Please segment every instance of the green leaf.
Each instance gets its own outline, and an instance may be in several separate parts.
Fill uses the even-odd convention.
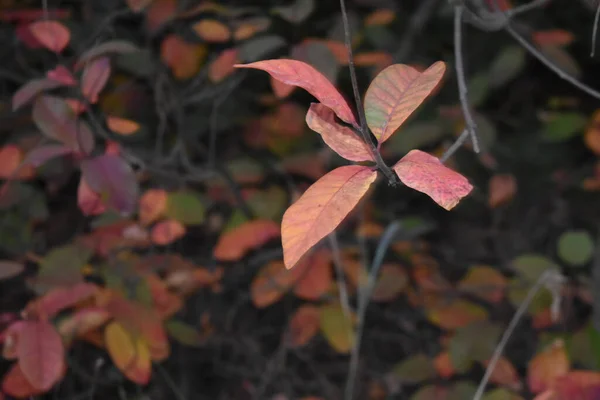
[[[181,321],[175,320],[169,320],[166,324],[166,329],[168,334],[181,344],[192,347],[197,347],[201,346],[203,341],[201,336],[197,330],[192,326]]]
[[[593,354],[595,363],[595,369],[600,368],[600,333],[593,325],[593,323],[590,323],[587,330],[589,341],[590,346],[592,351],[591,354]]]
[[[385,150],[391,152],[404,154],[415,148],[420,148],[435,143],[443,137],[445,133],[443,125],[436,121],[427,121],[425,122],[415,122],[405,127],[399,127],[400,131],[393,135],[388,141]]]
[[[349,353],[353,346],[355,339],[355,333],[352,321],[347,318],[340,304],[329,304],[320,308],[320,326],[321,332],[333,349],[340,353]]]
[[[444,400],[459,400],[472,399],[476,391],[476,386],[472,382],[464,381],[458,381],[451,387],[446,396]]]
[[[503,49],[493,62],[491,67],[488,72],[489,85],[494,88],[499,87],[507,83],[516,77],[522,70],[525,65],[525,51],[521,46],[511,45]]]
[[[296,24],[303,22],[313,11],[315,7],[315,0],[295,0],[292,4],[285,6],[279,6],[273,8],[272,12],[279,15],[284,19],[289,22]]]
[[[488,321],[478,321],[458,329],[450,341],[449,348],[450,358],[454,367],[460,372],[465,372],[470,369],[474,362],[483,362],[490,358],[496,346],[502,331],[501,327]]]
[[[489,86],[489,76],[485,73],[481,73],[474,76],[468,83],[468,97],[470,105],[474,108],[479,106],[486,100],[489,93],[490,93]]]
[[[594,242],[591,236],[586,231],[570,231],[562,234],[558,241],[557,251],[560,258],[566,263],[572,266],[581,266],[589,262],[593,256],[594,248]]]
[[[245,62],[254,62],[266,58],[267,55],[286,45],[286,41],[282,37],[274,35],[268,35],[249,39],[239,46],[239,53],[240,61]]]
[[[203,223],[205,219],[205,207],[201,199],[194,193],[187,191],[169,193],[167,203],[165,214],[168,218],[174,219],[186,225],[197,225]]]
[[[575,112],[563,112],[552,115],[546,123],[542,135],[543,139],[549,142],[559,142],[567,140],[583,132],[583,130],[587,123],[588,119],[584,114]]]
[[[516,393],[513,392],[505,388],[497,388],[487,392],[482,398],[482,400],[524,400],[524,398]]]
[[[59,286],[69,286],[83,281],[82,269],[92,256],[92,251],[85,247],[75,244],[70,244],[65,246],[54,248],[44,257],[40,263],[40,268],[37,275],[31,283],[32,288],[39,294],[41,294],[52,288]]]
[[[524,254],[514,259],[510,264],[520,278],[531,284],[535,283],[546,270],[553,270],[560,273],[560,268],[551,260],[541,255],[535,254]]]
[[[514,308],[519,308],[525,299],[532,285],[533,285],[518,279],[513,279],[510,283],[507,292],[507,297]],[[535,314],[544,310],[551,306],[553,299],[552,293],[546,288],[542,287],[533,298],[528,307],[527,310],[529,314]]]
[[[393,372],[394,376],[399,378],[402,384],[415,384],[434,378],[437,374],[435,368],[431,359],[423,354],[416,354],[406,359],[396,366],[394,367]]]
[[[287,194],[281,187],[273,186],[268,189],[263,191],[257,192],[252,195],[247,199],[247,203],[251,210],[255,215],[257,217],[263,219],[270,219],[276,221],[280,221],[287,204]]]

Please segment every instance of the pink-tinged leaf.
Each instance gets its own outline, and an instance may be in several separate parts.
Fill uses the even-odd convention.
[[[62,65],[58,65],[57,67],[52,70],[47,71],[46,76],[48,78],[61,83],[62,85],[69,86],[73,86],[77,85],[77,81],[72,74],[69,69]]]
[[[456,206],[461,199],[470,193],[473,187],[465,177],[458,173],[443,165],[438,158],[422,151],[418,150],[412,150],[392,167],[401,181],[409,187],[425,194],[432,198],[436,203],[447,210],[450,210]]]
[[[292,268],[306,252],[323,238],[332,232],[355,207],[368,190],[377,177],[377,172],[366,166],[353,165],[340,167],[328,173],[312,185],[284,214],[282,224],[282,241],[284,253],[284,261],[287,268]]]
[[[159,222],[153,226],[151,233],[151,238],[153,243],[164,246],[172,243],[178,240],[184,236],[186,232],[185,226],[178,221],[173,219],[169,219]]]
[[[236,261],[243,257],[247,252],[261,246],[280,235],[280,228],[276,223],[270,220],[254,220],[243,224],[234,229],[222,234],[214,249],[214,257],[221,261]]]
[[[45,391],[36,388],[29,382],[23,373],[18,363],[15,363],[7,373],[3,376],[2,387],[2,391],[7,394],[16,398],[30,398],[34,396],[42,394]]]
[[[271,80],[271,85],[274,93],[277,98],[282,99],[283,99],[289,96],[296,88],[297,87],[293,85],[289,85],[278,80],[272,77],[271,76],[270,82]]]
[[[72,149],[66,146],[62,145],[43,145],[35,148],[28,153],[24,159],[23,163],[28,163],[32,165],[36,168],[46,163],[51,159],[62,156],[72,153]]]
[[[41,390],[47,391],[60,379],[64,365],[64,349],[61,337],[52,325],[46,321],[35,321],[25,321],[19,337],[17,352],[19,357],[19,365],[24,375],[34,388]]]
[[[213,82],[217,83],[221,81],[233,73],[234,69],[234,65],[239,62],[239,50],[235,48],[225,50],[210,64],[208,73],[209,79]]]
[[[111,71],[110,61],[108,57],[102,57],[92,61],[92,62],[85,67],[82,77],[82,84],[81,88],[83,96],[92,104],[96,103],[98,100],[98,96],[108,81]]]
[[[392,65],[384,69],[371,83],[366,93],[365,100],[365,112],[368,125],[371,130],[380,143],[385,142],[405,121],[433,91],[444,76],[446,66],[444,62],[440,61],[435,63],[422,73],[410,66],[401,64]]]
[[[335,120],[334,113],[330,108],[319,103],[312,103],[309,110],[306,115],[306,123],[312,130],[320,134],[327,145],[341,156],[351,161],[373,161],[373,156],[366,144],[352,129],[338,124]]]
[[[82,175],[78,188],[78,193],[77,197],[78,201],[78,206],[84,216],[93,216],[102,214],[106,211],[106,207],[103,202],[101,196],[97,193],[93,191],[87,183]]]
[[[16,179],[29,179],[35,177],[35,169],[30,165],[23,164],[23,152],[19,147],[13,144],[8,144],[0,148],[0,179],[5,179],[9,180]]]
[[[54,89],[61,86],[63,84],[52,79],[41,78],[37,79],[31,80],[19,88],[14,94],[12,100],[12,107],[14,112],[31,101],[38,95],[44,91]]]
[[[71,338],[77,336],[83,335],[90,331],[98,328],[106,323],[112,316],[104,309],[96,307],[88,307],[77,310],[60,321],[57,326],[58,332],[63,336]]]
[[[94,146],[94,137],[91,130],[86,122],[78,119],[68,103],[62,99],[54,96],[45,95],[38,98],[34,103],[32,115],[34,121],[38,128],[47,136],[61,142],[73,150],[87,154],[93,150]]]
[[[30,26],[28,22],[22,22],[17,25],[15,31],[16,37],[22,42],[30,49],[39,49],[44,47],[36,38],[33,34],[29,28]]]
[[[139,187],[134,172],[129,164],[123,160],[120,156],[109,154],[105,154],[97,157],[84,160],[81,164],[82,175],[87,183],[94,192],[100,194],[105,205],[113,209],[126,216],[131,214],[136,210],[139,191]]]
[[[334,111],[339,118],[348,123],[356,126],[358,125],[354,115],[347,102],[341,94],[329,80],[312,66],[301,61],[285,59],[273,60],[260,61],[248,64],[237,64],[236,67],[241,68],[253,68],[263,70],[267,72],[274,78],[288,85],[293,85],[301,87],[317,98],[320,102]]]
[[[22,273],[24,269],[24,264],[13,261],[7,260],[0,260],[0,280],[10,279]]]
[[[70,40],[70,32],[62,23],[55,21],[37,21],[29,25],[29,28],[34,37],[46,48],[57,53],[61,52],[68,44]]]
[[[36,315],[44,319],[51,318],[63,310],[71,307],[92,296],[97,293],[98,287],[94,284],[82,282],[71,286],[53,289],[31,303],[27,306],[26,311],[28,315]]]

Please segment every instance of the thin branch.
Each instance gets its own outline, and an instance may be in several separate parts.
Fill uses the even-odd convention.
[[[411,16],[409,24],[405,32],[402,37],[402,40],[397,51],[394,55],[394,62],[404,62],[412,50],[417,41],[415,39],[416,37],[421,31],[436,9],[439,0],[423,0],[416,12]]]
[[[472,116],[468,100],[468,89],[465,80],[465,76],[462,51],[462,29],[463,5],[455,5],[454,30],[454,42],[455,64],[459,92],[459,96],[465,121],[466,128],[469,132],[473,147],[473,150],[476,154],[480,152],[476,131],[477,126]]]
[[[365,112],[363,106],[358,84],[352,49],[352,41],[349,21],[346,7],[345,0],[340,0],[340,4],[345,36],[345,44],[347,49],[349,64],[349,68],[352,86],[360,124],[359,129],[364,141],[369,145],[375,161],[378,167],[386,177],[391,185],[395,186],[400,183],[397,176],[385,162],[382,157],[370,134],[367,124]]]
[[[353,400],[354,386],[357,377],[361,340],[363,333],[366,312],[370,301],[371,295],[377,281],[378,273],[387,250],[398,232],[402,227],[401,222],[395,221],[387,227],[386,231],[384,232],[376,250],[374,259],[369,274],[368,282],[364,285],[359,285],[358,292],[358,300],[357,323],[356,335],[351,355],[350,366],[345,388],[345,400]]]
[[[600,20],[600,3],[599,1],[596,9],[593,27],[592,38],[592,42],[591,57],[595,57],[596,43],[598,27]]]
[[[440,162],[444,163],[462,146],[469,136],[469,131],[466,129],[464,129],[460,136],[456,139],[456,140],[445,152],[440,158]]]

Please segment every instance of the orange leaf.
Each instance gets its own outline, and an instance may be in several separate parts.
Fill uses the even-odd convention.
[[[451,378],[456,372],[451,359],[449,351],[445,351],[439,354],[433,359],[433,364],[436,370],[440,377],[447,379]]]
[[[152,242],[158,245],[164,246],[172,243],[178,240],[184,236],[186,232],[185,226],[178,221],[173,219],[169,219],[164,221],[159,222],[152,227],[151,236]]]
[[[407,287],[408,281],[408,277],[404,269],[402,269],[398,264],[385,264],[381,266],[380,275],[373,290],[372,299],[375,302],[387,302],[391,301],[401,294],[402,291]]]
[[[64,366],[64,349],[61,337],[56,330],[49,322],[43,321],[24,321],[19,337],[17,351],[19,359],[19,366],[23,374],[33,387],[40,390],[47,391],[54,386],[61,377]]]
[[[377,176],[377,172],[368,167],[353,165],[340,167],[326,174],[305,191],[303,195],[284,213],[282,224],[282,241],[284,252],[284,261],[287,268],[292,268],[309,249],[334,230],[354,208],[366,193]]]
[[[152,223],[162,216],[166,210],[168,195],[166,191],[162,189],[149,189],[140,197],[139,204],[139,220],[141,225],[148,225]]]
[[[290,320],[289,327],[290,343],[292,347],[301,347],[310,341],[317,333],[320,327],[320,312],[317,307],[310,305],[305,305],[298,308]]]
[[[368,15],[365,19],[364,24],[365,26],[382,25],[386,25],[390,23],[394,20],[396,15],[394,11],[389,9],[379,9]]]
[[[528,365],[527,380],[530,391],[537,394],[542,392],[552,387],[556,379],[567,374],[570,368],[570,363],[562,340],[557,340],[549,346],[531,360]]]
[[[505,357],[501,357],[498,361],[490,377],[490,382],[500,386],[506,387],[514,390],[518,391],[522,389],[522,384],[520,380],[519,376],[515,368],[511,362],[507,359]],[[487,368],[489,364],[489,361],[485,361],[484,366]]]
[[[551,30],[547,30],[534,32],[532,35],[532,39],[535,44],[540,47],[549,46],[565,46],[573,42],[574,36],[572,33],[565,30],[559,29],[555,29]]]
[[[239,53],[238,49],[233,48],[225,50],[212,62],[209,68],[208,75],[211,81],[217,83],[221,81],[233,73],[234,69],[235,71],[234,65],[240,61],[238,57]]]
[[[177,0],[152,0],[151,4],[146,11],[146,22],[148,29],[152,32],[158,30],[161,26],[174,17],[177,11]]]
[[[8,372],[4,375],[2,383],[2,391],[11,396],[18,398],[26,398],[35,396],[43,393],[46,391],[34,387],[27,379],[20,368],[19,363],[15,363]]]
[[[153,2],[153,0],[126,0],[126,2],[128,6],[132,11],[137,12],[135,13],[140,12]]]
[[[308,300],[319,300],[328,290],[333,282],[333,278],[331,266],[331,255],[329,251],[321,249],[308,254],[300,260],[294,269],[293,275],[298,278],[294,286],[294,294],[299,297]]]
[[[164,281],[155,274],[150,274],[146,278],[152,297],[153,303],[153,307],[161,318],[164,319],[171,317],[175,313],[179,311],[184,305],[181,297],[169,291]]]
[[[587,127],[585,132],[584,141],[588,149],[597,155],[600,155],[600,110],[596,110],[593,115]]]
[[[278,60],[269,60],[256,62],[248,64],[238,64],[234,67],[243,68],[253,68],[263,70],[267,72],[274,78],[286,84],[302,87],[326,106],[332,109],[340,119],[357,127],[357,123],[353,113],[345,99],[330,81],[312,66],[301,61],[286,59],[280,59]]]
[[[74,285],[63,287],[59,287],[51,290],[29,304],[26,308],[27,315],[35,315],[45,319],[51,318],[63,310],[72,307],[97,293],[98,287],[94,284],[85,282],[81,282]]]
[[[91,61],[84,69],[81,84],[81,90],[83,95],[91,104],[95,104],[98,100],[98,96],[108,81],[111,71],[110,61],[108,57],[101,57]]]
[[[458,289],[493,303],[498,303],[502,301],[507,284],[507,280],[505,276],[492,267],[486,266],[475,266],[470,268],[467,274],[458,284]]]
[[[422,73],[407,65],[399,64],[392,65],[384,69],[371,83],[365,96],[365,113],[369,127],[379,142],[383,143],[392,135],[432,92],[443,78],[446,68],[445,62],[440,61],[435,63]]]
[[[113,116],[107,116],[107,125],[110,130],[118,134],[127,136],[132,134],[136,132],[140,129],[140,125],[137,122],[122,118]]]
[[[84,308],[79,310],[60,321],[57,327],[58,332],[63,336],[68,338],[79,337],[89,332],[98,328],[106,323],[111,317],[109,313],[101,308],[90,307],[88,308]]]
[[[278,301],[291,287],[296,280],[296,276],[291,271],[286,269],[283,262],[275,261],[266,265],[253,280],[250,288],[250,292],[253,303],[257,308],[264,308]]]
[[[234,229],[222,234],[218,241],[214,250],[214,257],[219,260],[226,261],[236,261],[243,257],[247,252],[261,246],[280,235],[280,228],[275,222],[268,220],[255,220],[243,224]]]
[[[114,363],[123,373],[127,378],[136,383],[141,385],[145,385],[149,382],[151,374],[151,362],[149,350],[147,345],[141,338],[132,336],[125,328],[124,326],[117,322],[111,322],[105,329],[105,341],[107,349]]]
[[[105,212],[106,208],[102,200],[101,195],[93,191],[87,183],[82,174],[78,188],[78,205],[82,213],[87,216],[99,215]]]
[[[428,319],[440,327],[447,330],[454,330],[465,326],[473,322],[484,320],[488,317],[486,310],[480,306],[461,299],[456,299],[447,304],[443,303],[435,305],[428,310],[427,313]]]
[[[488,203],[491,208],[495,208],[503,204],[510,202],[516,193],[517,191],[517,185],[515,177],[510,174],[496,174],[489,180],[489,190]]]
[[[192,28],[198,36],[207,42],[216,43],[221,43],[226,42],[230,40],[232,35],[230,29],[226,25],[219,21],[207,19],[203,19],[192,26]]]
[[[188,79],[195,75],[199,70],[202,61],[206,55],[206,48],[199,44],[188,43],[180,37],[174,34],[170,34],[161,42],[161,59],[171,70],[175,78],[182,80]]]
[[[57,53],[61,52],[68,44],[70,40],[70,32],[62,23],[55,21],[46,21],[40,21],[34,22],[29,25],[29,29],[33,36],[46,48]]]
[[[432,198],[436,203],[447,210],[450,210],[456,206],[461,199],[470,193],[473,187],[465,177],[443,165],[438,158],[419,150],[412,150],[393,166],[393,168],[402,182],[409,187],[425,194]]]
[[[339,124],[335,120],[335,113],[328,107],[319,103],[312,103],[306,115],[306,122],[310,129],[320,134],[324,142],[333,150],[341,156],[351,161],[373,161],[373,156],[367,144],[360,138],[356,132],[349,128]]]
[[[22,164],[24,157],[22,150],[14,144],[8,144],[0,148],[0,179],[29,179],[35,176],[35,170],[31,164],[24,165]]]

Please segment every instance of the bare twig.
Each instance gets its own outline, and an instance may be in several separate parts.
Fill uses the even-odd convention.
[[[469,136],[469,132],[466,128],[452,145],[447,149],[441,157],[440,160],[443,164],[444,163],[462,146]]]
[[[598,26],[600,19],[600,2],[599,2],[596,10],[593,27],[592,38],[592,42],[591,57],[595,57],[596,43]]]
[[[480,150],[476,132],[477,126],[472,116],[468,100],[468,89],[465,80],[465,74],[463,62],[462,47],[462,27],[463,5],[456,5],[454,9],[455,13],[454,22],[454,43],[455,63],[458,85],[460,101],[465,121],[466,128],[469,132],[473,147],[473,151],[478,154]]]
[[[415,38],[421,31],[436,9],[439,0],[423,0],[416,12],[411,16],[410,21],[406,30],[402,37],[402,40],[394,56],[394,62],[404,62],[411,52],[416,42]]]
[[[345,36],[345,44],[348,52],[349,68],[353,91],[354,96],[359,119],[360,126],[356,127],[360,130],[361,135],[370,148],[377,166],[386,177],[389,183],[395,186],[399,183],[398,177],[384,161],[377,147],[373,141],[368,128],[365,113],[362,102],[362,98],[359,90],[354,61],[352,47],[352,41],[350,28],[345,1],[346,0],[340,0],[340,4]]]

